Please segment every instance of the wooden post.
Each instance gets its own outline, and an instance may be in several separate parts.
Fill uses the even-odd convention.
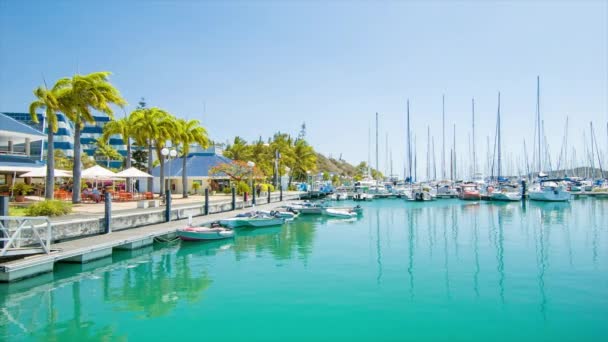
[[[204,213],[205,215],[209,215],[209,189],[207,188],[205,188],[205,196]]]
[[[283,199],[283,192],[282,185],[279,185],[279,191],[280,191],[279,195],[280,195],[279,199],[282,203]]]
[[[232,186],[231,189],[232,200],[231,205],[233,212],[236,208],[236,190],[234,186]]]
[[[172,190],[168,189],[166,190],[165,191],[166,201],[165,214],[165,218],[166,222],[170,222],[171,220],[171,199],[172,201],[171,195],[171,191]]]
[[[109,234],[112,232],[111,227],[111,221],[112,201],[112,197],[111,193],[107,192],[106,191],[104,198],[104,207],[105,211],[104,214],[104,233]]]

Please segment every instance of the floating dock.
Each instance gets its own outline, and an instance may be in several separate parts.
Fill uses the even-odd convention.
[[[50,245],[52,251],[48,254],[37,254],[10,261],[0,261],[0,282],[12,282],[54,271],[54,264],[60,262],[67,263],[85,263],[111,256],[114,250],[133,250],[152,245],[155,237],[167,237],[175,234],[177,229],[185,226],[187,219],[184,219],[124,230],[102,235],[95,235]],[[254,208],[250,207],[210,215],[193,217],[191,223],[198,225],[232,217],[240,213],[260,209],[269,210],[285,204],[282,201],[260,205]],[[285,198],[286,201],[294,198]]]

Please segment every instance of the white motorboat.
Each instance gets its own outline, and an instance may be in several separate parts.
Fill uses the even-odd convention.
[[[521,193],[517,187],[512,185],[501,185],[500,187],[489,192],[490,199],[494,201],[521,201],[522,197]]]
[[[542,180],[537,184],[530,188],[528,192],[528,196],[530,200],[541,201],[562,202],[571,200],[571,193],[567,191],[566,186],[562,184],[562,180],[556,179],[554,180],[548,179]]]
[[[353,196],[353,200],[356,201],[371,201],[374,199],[374,195],[366,193],[355,193]]]
[[[211,226],[207,227],[208,226],[194,227],[190,226],[183,228],[177,230],[177,235],[181,240],[186,241],[195,241],[214,240],[230,238],[234,237],[234,231],[230,229],[217,225],[212,224]]]
[[[342,218],[352,218],[357,216],[357,213],[347,208],[341,209],[343,208],[327,208],[324,210],[324,214],[328,216]]]

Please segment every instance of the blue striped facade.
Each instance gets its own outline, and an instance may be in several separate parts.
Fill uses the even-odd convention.
[[[111,120],[106,116],[95,116],[95,123],[86,123],[81,133],[80,141],[82,151],[88,155],[94,157],[96,149],[96,140],[103,134],[103,126]],[[55,134],[53,147],[57,150],[62,150],[66,156],[73,157],[74,139],[74,125],[62,113],[58,113],[58,130]],[[38,123],[33,122],[29,113],[19,113],[4,112],[1,113],[26,124],[46,134],[47,130],[44,115],[38,113]],[[47,147],[45,142],[38,141],[31,144],[31,156],[35,156],[37,160],[45,161]],[[109,144],[122,155],[126,157],[126,146],[120,136],[115,135],[110,138]],[[117,168],[121,168],[124,162],[117,160],[110,161],[108,164],[104,157],[99,157],[96,162],[104,167]]]

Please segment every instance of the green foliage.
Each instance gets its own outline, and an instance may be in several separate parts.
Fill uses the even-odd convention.
[[[47,200],[33,204],[25,209],[25,216],[60,216],[68,214],[72,211],[72,207],[71,203],[66,202],[57,200]]]
[[[107,141],[101,138],[97,140],[97,148],[94,155],[98,156],[105,157],[109,163],[110,160],[123,160],[123,158],[121,154],[115,149],[107,143]]]
[[[246,182],[242,181],[239,181],[237,184],[236,190],[238,195],[241,195],[245,193],[245,192],[250,193],[251,191],[250,187],[249,186]]]
[[[55,168],[64,170],[68,170],[72,169],[73,165],[73,163],[72,159],[68,158],[62,150],[54,150],[53,155],[54,153]]]
[[[261,184],[260,187],[260,191],[263,192],[267,192],[268,190],[268,184]]]
[[[142,171],[147,171],[147,165],[148,155],[147,151],[143,150],[144,149],[140,149],[133,152],[132,155],[133,162],[132,166]]]
[[[323,182],[324,181],[328,181],[330,180],[330,176],[329,172],[325,171],[324,171],[322,175]]]
[[[22,196],[26,195],[33,190],[33,187],[32,186],[25,183],[16,183],[12,188],[14,195],[22,195]]]
[[[269,192],[273,192],[275,191],[275,187],[271,184],[267,184],[268,190]]]
[[[289,184],[288,189],[288,191],[296,191],[297,189],[295,185],[296,184]]]
[[[199,189],[200,191],[201,185],[199,182],[194,182],[192,186],[193,190],[196,192],[198,192]]]
[[[333,187],[334,186],[339,186],[341,182],[340,181],[340,177],[339,179],[338,175],[334,174],[331,179]]]
[[[224,155],[229,158],[233,160],[247,161],[251,159],[252,154],[251,147],[247,145],[247,142],[242,138],[237,135],[234,139],[233,143],[228,145],[224,151]]]
[[[230,194],[231,192],[231,187],[226,186],[226,187],[223,188],[222,192],[225,194]]]

